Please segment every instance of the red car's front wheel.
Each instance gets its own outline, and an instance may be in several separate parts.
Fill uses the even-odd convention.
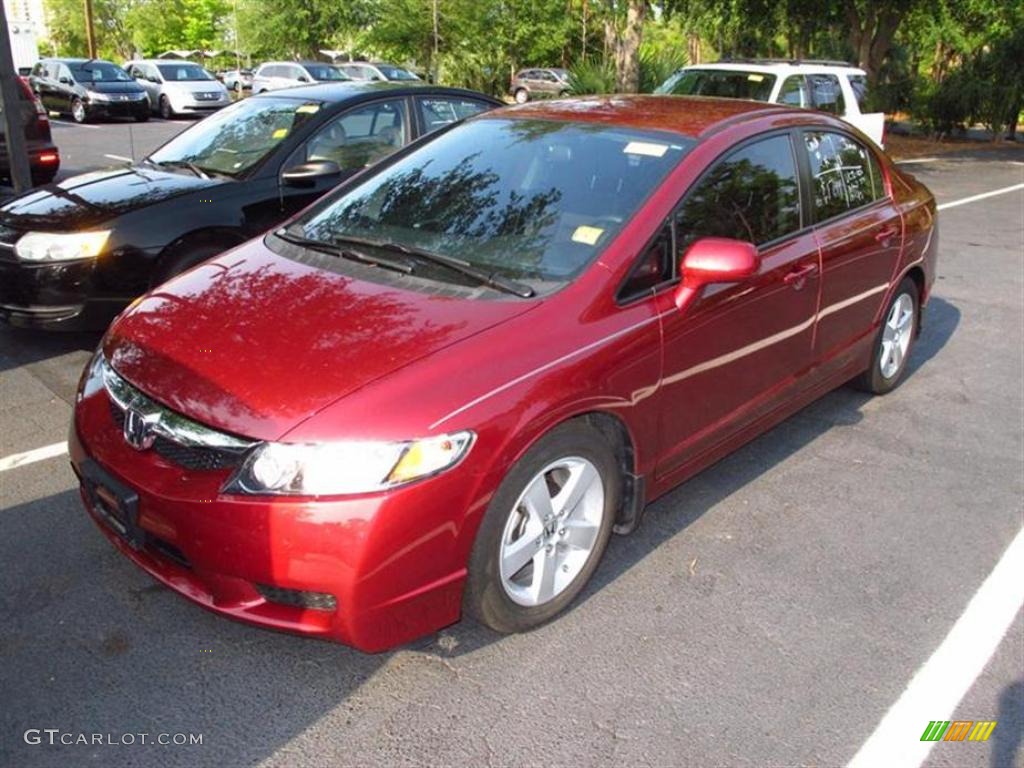
[[[466,611],[497,632],[527,631],[555,616],[575,598],[595,571],[609,539],[620,497],[621,479],[615,453],[603,434],[582,422],[569,422],[546,435],[514,465],[490,503],[471,557],[465,604]]]

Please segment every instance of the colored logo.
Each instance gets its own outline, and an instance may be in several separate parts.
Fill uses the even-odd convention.
[[[921,737],[920,741],[974,741],[983,742],[988,740],[998,721],[930,721]]]

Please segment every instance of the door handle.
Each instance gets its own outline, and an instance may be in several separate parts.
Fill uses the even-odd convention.
[[[891,239],[898,234],[898,228],[889,226],[875,234],[875,239],[877,242],[885,244]]]
[[[804,280],[815,273],[817,269],[817,264],[807,264],[801,267],[796,267],[784,276],[784,283],[788,285],[794,285],[798,288],[802,287]]]

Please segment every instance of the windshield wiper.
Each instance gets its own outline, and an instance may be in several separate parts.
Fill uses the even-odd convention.
[[[334,238],[340,242],[347,242],[394,251],[447,267],[452,270],[472,278],[483,284],[501,291],[524,298],[529,298],[535,295],[533,288],[523,283],[509,279],[493,273],[486,272],[475,267],[468,261],[391,241],[344,235]]]
[[[390,269],[405,274],[413,273],[413,266],[407,262],[385,258],[371,256],[361,251],[340,247],[331,243],[312,239],[293,234],[282,228],[273,233],[279,238],[293,244],[312,250],[374,266]]]
[[[163,161],[155,164],[162,166],[175,167],[183,167],[191,171],[198,177],[205,179],[209,179],[210,177],[208,173],[198,166],[187,160],[171,160],[167,161]]]

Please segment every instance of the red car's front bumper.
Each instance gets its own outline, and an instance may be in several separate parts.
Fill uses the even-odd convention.
[[[69,441],[71,462],[79,478],[99,476],[137,496],[132,541],[114,529],[94,503],[95,495],[82,488],[83,503],[104,533],[118,549],[159,581],[204,607],[227,616],[270,628],[332,639],[372,653],[386,649],[456,622],[460,616],[466,557],[461,550],[459,531],[467,519],[466,484],[453,472],[385,493],[330,500],[288,499],[220,494],[229,471],[189,471],[166,460],[153,451],[136,451],[125,442],[112,417],[106,393],[101,391],[78,403]],[[311,598],[318,606],[299,607]]]

